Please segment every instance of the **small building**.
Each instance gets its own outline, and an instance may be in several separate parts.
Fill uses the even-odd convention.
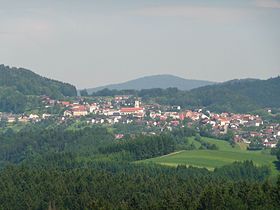
[[[18,118],[18,122],[25,123],[29,122],[29,120],[27,116],[22,116]]]
[[[65,111],[64,112],[64,116],[67,117],[72,117],[73,115],[71,111],[67,110]]]
[[[39,119],[39,116],[35,114],[30,114],[29,119],[31,120],[35,120]]]
[[[11,116],[7,118],[7,121],[8,123],[12,123],[16,122],[16,118],[13,116]]]
[[[84,106],[75,106],[77,107],[73,107],[71,110],[74,117],[77,117],[84,116],[88,115],[88,112],[86,107]]]
[[[137,114],[139,114],[144,113],[144,109],[141,107],[136,108],[134,107],[124,107],[123,109],[122,107],[120,111],[121,115]]]

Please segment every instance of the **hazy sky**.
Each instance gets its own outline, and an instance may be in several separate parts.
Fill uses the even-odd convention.
[[[72,83],[80,88],[87,87],[93,87],[109,83],[114,83],[136,78],[140,76],[169,73],[190,79],[200,79],[216,81],[222,81],[237,78],[267,78],[276,76],[280,74],[280,0],[114,0],[4,0],[0,0],[0,63],[11,66],[28,68],[44,76]]]

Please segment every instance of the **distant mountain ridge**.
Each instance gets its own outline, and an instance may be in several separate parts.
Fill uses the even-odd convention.
[[[6,66],[2,64],[0,67],[0,87],[5,88],[13,88],[17,91],[25,95],[47,95],[54,98],[57,98],[65,96],[76,96],[77,92],[76,87],[70,84],[50,79],[41,76],[27,69],[22,68],[18,68]]]
[[[280,76],[265,80],[257,79],[237,79],[205,86],[185,91],[176,88],[162,89],[158,88],[141,90],[112,90],[104,89],[93,93],[97,96],[113,96],[119,94],[135,94],[147,101],[153,101],[159,104],[172,105],[178,105],[184,108],[193,109],[200,107],[204,107],[211,111],[220,112],[225,112],[246,113],[266,108],[280,108]]]
[[[177,76],[166,74],[161,74],[163,75],[159,75],[147,76],[136,79],[121,83],[103,86],[87,89],[89,93],[95,92],[106,88],[112,90],[121,90],[130,89],[139,90],[143,89],[160,88],[165,89],[171,87],[175,87],[181,90],[189,90],[203,86],[215,84],[214,82],[199,80],[195,80],[185,79]]]

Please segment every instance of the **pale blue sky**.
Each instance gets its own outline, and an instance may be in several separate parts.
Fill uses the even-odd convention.
[[[223,81],[238,78],[267,78],[276,76],[280,74],[280,0],[151,0],[113,0],[109,1],[79,0],[0,0],[0,63],[12,66],[29,68],[42,75],[75,84],[80,88],[96,86],[124,81],[142,76],[157,74],[173,74],[189,79],[200,79],[216,81]]]

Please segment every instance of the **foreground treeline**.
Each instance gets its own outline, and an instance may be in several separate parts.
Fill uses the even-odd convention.
[[[280,209],[280,178],[278,181],[269,179],[271,172],[267,166],[257,167],[251,162],[236,163],[218,168],[213,171],[180,165],[176,168],[166,167],[150,164],[140,164],[137,160],[164,155],[174,151],[178,145],[183,146],[188,137],[196,135],[196,131],[186,128],[177,130],[159,135],[143,136],[128,136],[120,140],[116,140],[112,132],[104,127],[85,127],[78,129],[74,129],[68,124],[55,125],[43,123],[28,126],[18,132],[10,130],[0,133],[0,158],[1,162],[0,177],[0,210],[9,209],[13,210],[22,209]]]
[[[235,181],[230,180],[226,175],[218,171],[214,172],[210,172],[205,169],[189,168],[181,166],[177,168],[172,168],[156,166],[145,166],[133,164],[121,164],[107,162],[99,163],[98,162],[78,167],[67,168],[51,167],[52,160],[48,159],[45,166],[37,167],[33,167],[22,166],[14,167],[10,166],[0,171],[0,209],[8,210],[27,209],[146,209],[263,209],[279,209],[280,205],[280,178],[276,184],[271,184],[268,182],[259,182],[257,176],[261,171],[249,162],[235,165],[236,171],[243,171],[248,164],[253,173],[243,174],[243,178],[239,178]],[[64,160],[68,166],[72,159],[66,154],[64,157],[60,156],[62,165]],[[247,176],[252,178],[249,180],[244,178]]]

